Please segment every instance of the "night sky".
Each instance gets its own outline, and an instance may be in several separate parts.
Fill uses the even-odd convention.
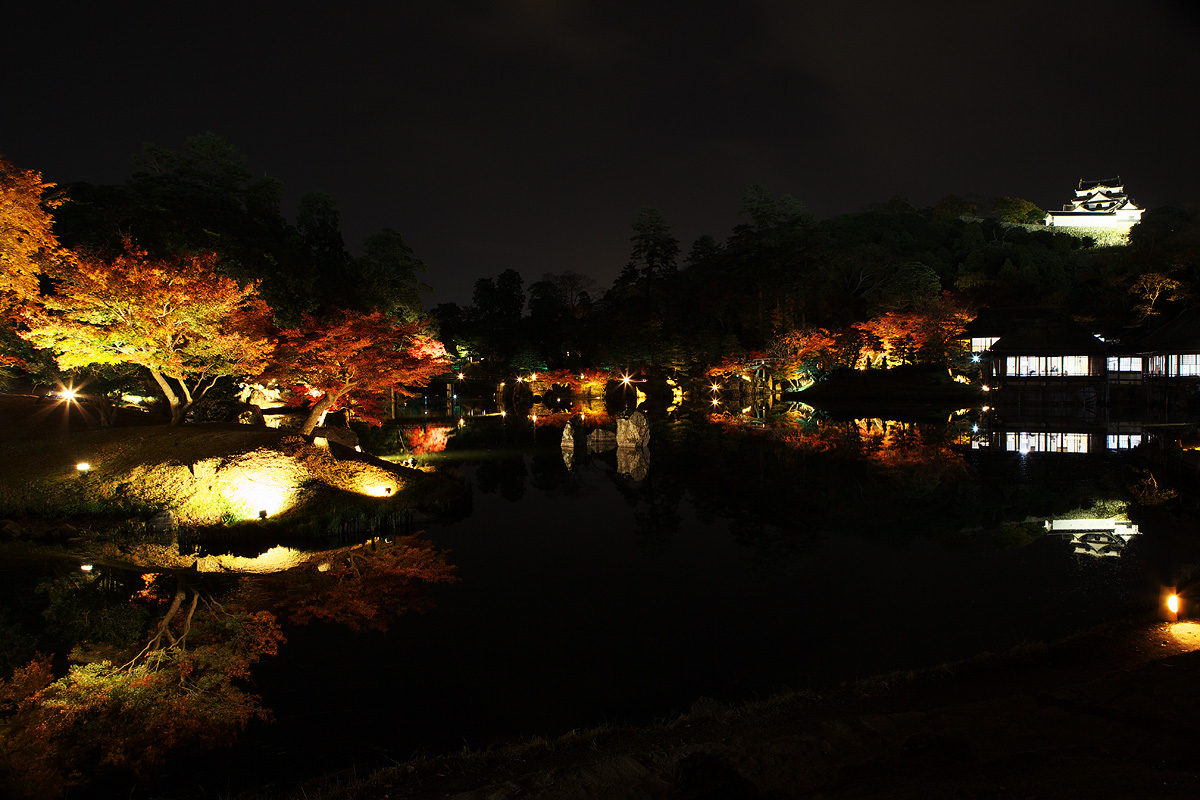
[[[187,136],[212,131],[242,150],[251,171],[283,180],[289,216],[302,193],[322,190],[337,199],[349,249],[385,227],[397,228],[431,268],[429,302],[469,302],[473,281],[513,267],[530,283],[546,272],[579,271],[607,286],[630,256],[630,224],[641,205],[661,209],[686,250],[701,233],[723,238],[738,221],[743,190],[755,182],[796,197],[821,219],[902,195],[921,208],[950,193],[1022,197],[1050,210],[1071,199],[1076,180],[1119,176],[1142,207],[1191,201],[1200,165],[1200,18],[1192,2],[1101,0],[1083,3],[926,1],[914,3],[757,0],[721,4],[611,0],[448,2],[296,3],[24,4],[5,13],[6,96],[0,111],[0,153],[56,182],[121,183],[143,141],[177,149]]]

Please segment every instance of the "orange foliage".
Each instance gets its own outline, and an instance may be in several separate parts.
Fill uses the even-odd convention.
[[[316,561],[287,573],[246,582],[244,587],[250,604],[278,612],[294,624],[306,624],[313,621],[336,622],[357,631],[365,628],[384,631],[395,617],[410,611],[424,612],[434,606],[427,589],[434,584],[457,582],[454,566],[448,562],[444,553],[416,536],[406,536],[391,542],[378,540],[346,551],[324,572],[319,571]]]
[[[13,302],[36,298],[38,291],[38,272],[46,272],[48,265],[68,257],[61,249],[52,229],[51,210],[61,204],[61,200],[42,200],[43,194],[54,187],[53,183],[43,182],[40,172],[17,169],[0,154],[0,304],[8,305]]]
[[[222,376],[255,374],[261,370],[270,347],[265,334],[270,311],[257,294],[256,285],[240,287],[234,280],[215,274],[216,254],[210,253],[155,260],[126,238],[124,252],[111,260],[88,256],[55,272],[55,294],[27,307],[25,339],[53,351],[62,370],[97,364],[133,364],[149,370],[172,406],[172,423],[180,422],[188,407]]]
[[[426,425],[412,430],[408,434],[408,444],[410,449],[414,454],[421,455],[432,453],[442,452],[446,449],[450,436],[454,429],[450,426]]]
[[[300,432],[306,435],[312,432],[325,412],[355,400],[358,416],[379,425],[379,403],[389,389],[407,397],[416,394],[407,387],[427,385],[430,379],[445,370],[450,364],[444,346],[430,335],[427,321],[407,322],[387,317],[378,310],[366,315],[346,310],[333,310],[324,320],[305,314],[300,328],[281,331],[275,362],[263,377],[295,385],[297,394],[318,398]]]

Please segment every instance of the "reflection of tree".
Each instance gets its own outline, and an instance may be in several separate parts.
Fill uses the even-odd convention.
[[[306,624],[312,621],[336,622],[356,631],[364,628],[385,631],[395,617],[410,611],[423,612],[432,608],[432,601],[426,590],[430,585],[457,582],[453,567],[442,552],[417,536],[407,536],[391,541],[376,540],[341,552],[332,557],[323,554],[315,556],[304,566],[282,573],[244,579],[242,589],[250,606],[267,609],[293,624]]]
[[[499,493],[510,502],[514,502],[523,496],[525,489],[525,479],[527,472],[524,458],[518,455],[500,459],[489,459],[480,463],[476,477],[478,487],[482,493]]]
[[[38,655],[0,686],[0,744],[10,790],[17,795],[52,798],[96,771],[125,770],[144,775],[160,765],[170,752],[180,749],[201,750],[230,743],[251,720],[268,718],[257,697],[244,688],[253,663],[276,652],[283,638],[272,613],[248,609],[236,596],[223,603],[183,575],[164,578],[171,587],[165,611],[143,615],[150,627],[132,644],[119,633],[121,626],[95,625],[85,614],[95,599],[94,588],[84,583],[78,591],[94,595],[78,606],[86,616],[74,626],[81,637],[71,651],[72,663],[63,676],[55,673],[51,656]],[[116,599],[154,609],[163,605],[156,590]],[[53,606],[60,615],[67,609],[61,598]]]
[[[317,557],[294,570],[232,582],[228,577],[180,573],[134,574],[112,569],[98,570],[95,577],[60,578],[44,585],[46,629],[40,646],[55,645],[54,655],[25,655],[10,679],[0,681],[0,780],[14,797],[53,797],[107,773],[128,772],[147,777],[175,751],[197,751],[230,744],[252,720],[270,718],[259,697],[248,689],[253,664],[274,654],[284,641],[279,619],[298,625],[317,620],[382,631],[399,614],[431,608],[426,586],[456,581],[446,556],[414,536],[390,542],[376,542]],[[70,660],[65,672],[53,666],[65,656]]]

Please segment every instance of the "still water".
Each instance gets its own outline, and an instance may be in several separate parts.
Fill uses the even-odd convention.
[[[763,421],[726,416],[653,420],[647,465],[633,466],[616,452],[561,451],[562,420],[488,417],[453,426],[424,425],[412,430],[416,439],[439,442],[425,459],[458,471],[473,488],[470,511],[456,520],[425,526],[427,538],[449,552],[461,582],[435,591],[436,610],[402,618],[385,634],[356,634],[328,624],[291,630],[279,657],[258,668],[258,687],[277,724],[247,734],[234,759],[262,782],[376,763],[603,724],[638,724],[680,715],[702,696],[733,703],[1005,650],[1023,642],[1052,640],[1154,603],[1161,578],[1148,531],[1132,539],[1117,558],[1081,556],[1062,538],[1036,535],[1041,520],[1065,516],[1110,516],[1121,513],[1132,472],[1128,451],[1007,453],[970,429],[979,422],[968,415],[941,425],[829,419],[795,410]]]

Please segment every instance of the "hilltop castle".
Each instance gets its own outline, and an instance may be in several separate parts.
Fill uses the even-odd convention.
[[[1143,210],[1135,205],[1125,192],[1121,180],[1118,178],[1092,181],[1080,180],[1072,202],[1064,205],[1061,211],[1049,212],[1045,220],[1046,225],[1055,227],[1116,229],[1125,232],[1140,220]]]

